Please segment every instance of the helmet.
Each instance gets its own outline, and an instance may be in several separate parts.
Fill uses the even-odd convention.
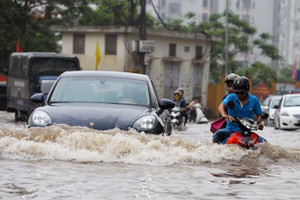
[[[240,77],[240,76],[234,73],[232,73],[228,74],[225,78],[225,83],[228,81],[232,81],[233,82],[236,78]]]
[[[178,94],[179,94],[179,90],[175,90],[173,93],[173,95]]]
[[[234,92],[239,92],[244,90],[249,91],[250,87],[248,78],[244,76],[239,76],[241,77],[236,78],[233,83],[233,88]]]
[[[184,92],[183,88],[179,88],[177,89],[179,92],[179,93],[181,97],[184,93]]]

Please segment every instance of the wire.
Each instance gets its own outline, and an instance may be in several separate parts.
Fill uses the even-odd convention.
[[[154,4],[152,0],[150,0],[150,2],[159,20],[164,27],[169,30],[175,30],[173,29],[172,29],[166,25],[162,18],[161,17]]]
[[[165,23],[161,17],[154,4],[152,0],[150,0],[150,2],[159,20],[164,27],[169,30],[173,31],[176,29],[172,28],[171,28],[166,24]],[[212,36],[207,33],[203,31],[199,31],[206,37],[206,43],[205,47],[206,47],[210,46],[208,44],[209,42],[211,47],[213,46]],[[211,55],[211,48],[210,48],[205,49],[202,53],[202,58],[210,57]]]

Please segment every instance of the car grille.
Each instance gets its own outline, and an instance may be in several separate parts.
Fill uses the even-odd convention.
[[[300,114],[294,114],[293,116],[296,118],[300,118]]]

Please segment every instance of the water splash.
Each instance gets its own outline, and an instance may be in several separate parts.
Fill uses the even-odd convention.
[[[72,127],[65,125],[56,125],[49,127],[13,130],[9,129],[0,129],[0,157],[4,158],[26,160],[34,160],[47,159],[77,162],[120,162],[124,163],[154,165],[166,166],[174,164],[180,164],[199,165],[209,163],[222,163],[230,161],[237,161],[246,160],[259,161],[263,158],[271,162],[276,162],[281,159],[283,159],[300,162],[300,149],[294,148],[285,148],[268,144],[263,144],[258,150],[249,150],[243,149],[235,145],[219,145],[206,142],[191,142],[179,137],[167,137],[141,134],[134,131],[124,131],[117,129],[106,131],[99,131],[82,127]]]

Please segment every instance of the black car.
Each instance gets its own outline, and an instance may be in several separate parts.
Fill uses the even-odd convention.
[[[174,102],[167,99],[158,100],[155,89],[151,81],[147,75],[122,72],[88,71],[70,71],[62,74],[57,80],[51,89],[46,99],[44,94],[40,93],[36,94],[31,97],[32,102],[43,103],[44,106],[36,108],[31,114],[28,121],[29,127],[41,127],[56,124],[65,124],[73,126],[83,126],[99,130],[107,130],[117,128],[124,130],[134,129],[140,132],[171,135],[172,131],[168,110],[174,107]]]

